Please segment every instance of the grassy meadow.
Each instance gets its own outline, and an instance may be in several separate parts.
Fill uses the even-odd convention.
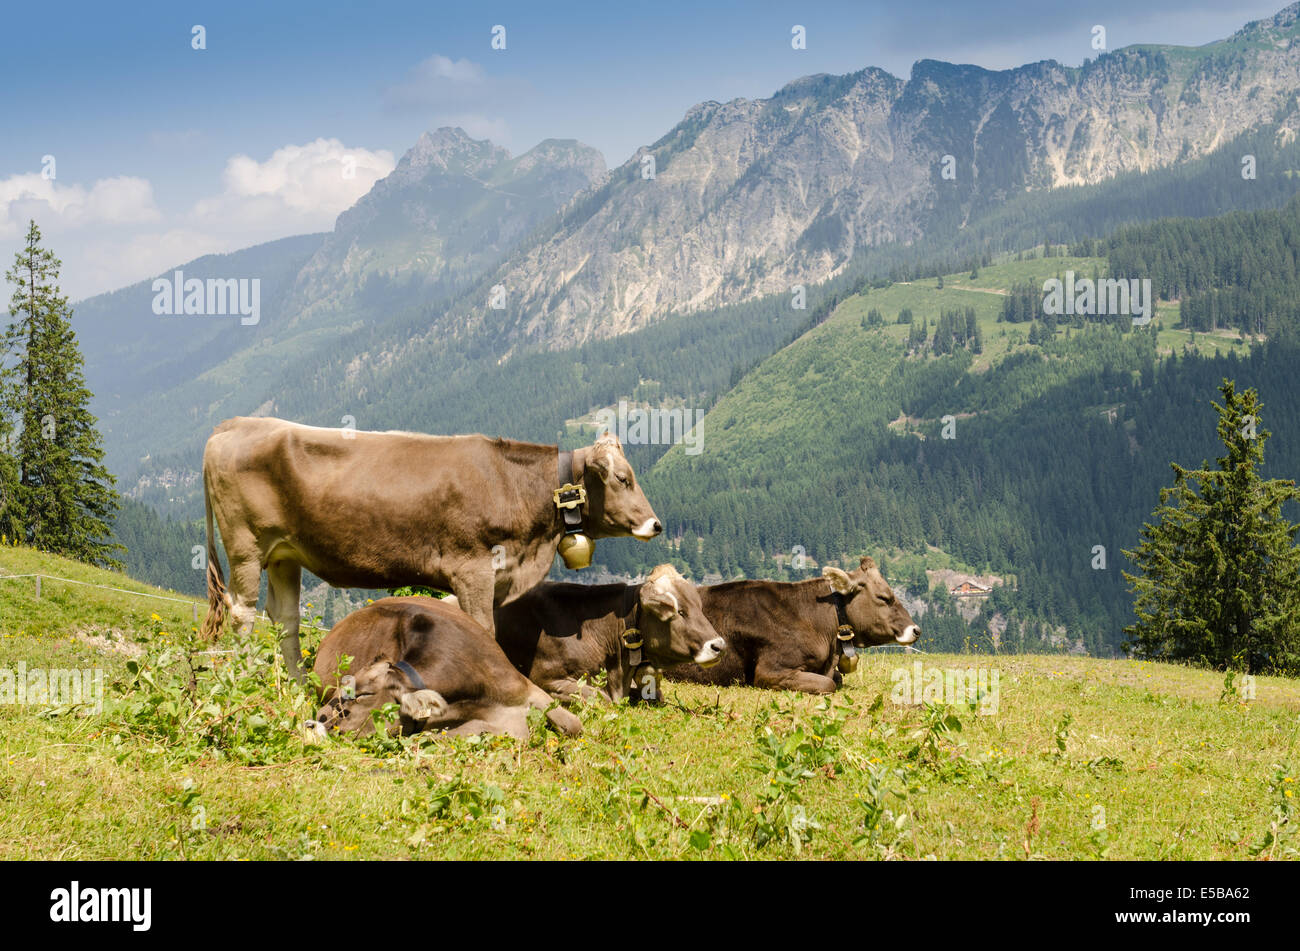
[[[195,655],[190,606],[46,580],[39,602],[30,578],[0,581],[0,670],[100,667],[106,684],[103,710],[0,704],[0,859],[520,858],[1279,859],[1297,856],[1293,797],[1300,771],[1300,691],[1294,681],[1261,676],[1252,687],[1211,672],[1160,664],[1060,656],[872,655],[833,698],[668,683],[662,707],[592,705],[579,708],[586,734],[567,740],[536,725],[528,744],[497,738],[336,738],[313,746],[298,728],[314,705],[272,665],[273,633],[260,629],[248,643],[221,642],[223,654]],[[930,703],[901,704],[897,676],[919,662],[924,672],[977,665],[998,678],[975,705],[961,697],[901,696]],[[118,575],[24,549],[0,548],[0,575],[41,573],[144,592],[152,590]]]

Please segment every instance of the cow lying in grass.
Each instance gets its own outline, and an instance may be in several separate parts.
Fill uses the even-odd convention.
[[[856,667],[856,650],[888,643],[912,644],[921,631],[898,599],[872,559],[866,556],[852,573],[828,565],[822,578],[790,583],[761,580],[737,581],[699,588],[705,614],[730,647],[721,664],[704,671],[686,664],[664,671],[667,678],[719,685],[741,684],[822,694],[836,691],[842,676]]]
[[[697,590],[669,564],[657,566],[642,584],[586,585],[544,582],[512,602],[495,609],[497,642],[518,670],[553,696],[562,699],[599,696],[612,701],[634,696],[647,700],[658,700],[658,670],[664,665],[691,662],[703,668],[717,663],[728,645],[709,622]],[[603,671],[607,678],[598,690],[588,682]]]
[[[554,705],[551,697],[514,668],[490,633],[456,606],[425,597],[384,598],[356,611],[334,626],[321,644],[314,667],[323,688],[323,705],[316,720],[325,729],[373,733],[372,712],[391,702],[399,703],[401,731],[406,734],[429,730],[459,735],[495,733],[528,739],[527,713],[530,708],[544,711],[551,725],[572,736],[582,733],[581,721],[572,713]],[[346,680],[340,685],[340,670],[345,656],[352,657]]]

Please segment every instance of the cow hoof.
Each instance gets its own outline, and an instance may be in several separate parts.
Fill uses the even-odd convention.
[[[557,706],[546,711],[545,716],[552,726],[561,732],[569,736],[577,736],[583,733],[582,721],[575,715],[562,707]]]
[[[400,707],[401,716],[417,721],[426,721],[439,719],[446,714],[449,704],[436,690],[424,689],[407,693],[402,696]]]

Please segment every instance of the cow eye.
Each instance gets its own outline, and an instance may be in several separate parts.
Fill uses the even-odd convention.
[[[630,479],[624,476],[618,476],[618,481],[622,483],[626,487],[631,487],[631,483]]]

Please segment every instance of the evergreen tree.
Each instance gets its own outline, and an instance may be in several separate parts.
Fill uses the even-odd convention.
[[[1225,378],[1220,388],[1225,403],[1214,404],[1219,416],[1217,432],[1228,452],[1217,460],[1218,470],[1190,470],[1173,463],[1175,485],[1161,489],[1155,524],[1144,524],[1137,552],[1125,552],[1141,574],[1123,573],[1135,595],[1136,623],[1124,630],[1136,640],[1129,648],[1139,656],[1192,661],[1220,668],[1242,666],[1246,671],[1292,673],[1300,668],[1300,551],[1294,541],[1300,526],[1290,523],[1281,510],[1285,502],[1300,499],[1294,480],[1263,480],[1259,473],[1268,433],[1260,424],[1261,405],[1253,388],[1238,396],[1233,383]]]
[[[16,473],[12,502],[6,505],[4,519],[13,526],[17,540],[39,549],[106,566],[121,567],[112,555],[122,547],[111,541],[111,523],[119,504],[113,477],[101,463],[104,455],[96,419],[87,409],[91,394],[85,385],[82,359],[71,324],[71,311],[57,284],[61,261],[40,245],[41,233],[32,220],[25,241],[5,279],[15,285],[9,313],[13,319],[0,340],[0,415],[16,433],[11,467]]]
[[[6,395],[10,387],[3,370],[3,364],[0,364],[0,543],[20,540],[21,524],[17,501],[19,483],[16,460],[13,455],[16,439],[11,417],[6,408],[9,404]]]

